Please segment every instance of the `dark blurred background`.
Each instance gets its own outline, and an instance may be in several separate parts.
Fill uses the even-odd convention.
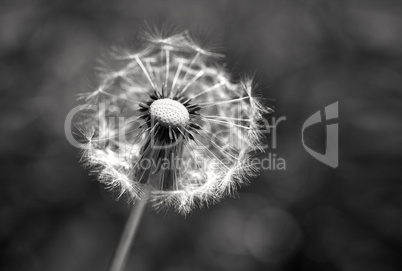
[[[263,96],[276,107],[275,117],[286,116],[287,120],[279,124],[277,149],[269,151],[286,160],[286,170],[266,170],[248,186],[241,189],[238,198],[224,200],[219,204],[208,209],[194,211],[186,218],[175,213],[157,214],[148,205],[126,270],[379,270],[383,271],[402,270],[402,189],[400,164],[402,160],[401,114],[402,110],[402,1],[357,1],[294,0],[244,1],[117,1],[1,0],[0,5],[0,160],[1,177],[0,196],[0,270],[44,270],[71,271],[106,270],[128,213],[128,207],[124,200],[119,201],[80,166],[78,151],[67,142],[63,127],[66,114],[76,105],[76,94],[90,89],[97,61],[113,45],[129,44],[144,28],[146,22],[158,25],[165,23],[200,32],[207,32],[225,48],[229,70],[236,74],[255,72]],[[340,154],[338,168],[333,169],[317,161],[306,152],[301,143],[301,128],[304,121],[313,113],[339,100]],[[325,150],[325,125],[319,125],[306,134],[308,144],[316,149]]]

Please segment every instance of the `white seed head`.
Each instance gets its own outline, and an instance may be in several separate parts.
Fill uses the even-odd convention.
[[[159,122],[159,124],[165,127],[182,127],[186,126],[189,120],[189,113],[185,106],[179,102],[175,100],[168,98],[158,99],[152,103],[149,110],[151,118],[153,118],[155,122]]]
[[[254,90],[250,79],[234,82],[231,77],[219,63],[221,56],[200,47],[190,36],[188,32],[165,37],[161,34],[146,34],[146,46],[140,51],[123,50],[114,55],[115,61],[113,71],[103,68],[98,88],[81,96],[91,105],[95,104],[100,108],[115,108],[101,114],[97,112],[85,112],[82,122],[76,123],[87,140],[83,154],[83,160],[98,176],[99,180],[111,188],[120,189],[120,195],[128,195],[132,200],[142,196],[145,190],[150,191],[149,199],[156,209],[172,207],[178,212],[186,214],[196,207],[206,206],[219,201],[224,195],[232,195],[238,187],[248,183],[247,179],[255,174],[259,167],[252,158],[261,148],[262,135],[261,130],[261,121],[270,110],[262,105],[253,95]],[[128,120],[125,125],[115,125],[121,120]]]

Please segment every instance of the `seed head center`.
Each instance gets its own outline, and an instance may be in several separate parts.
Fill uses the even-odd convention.
[[[159,99],[154,101],[151,105],[149,110],[151,118],[162,126],[167,127],[171,126],[172,127],[183,127],[188,123],[189,119],[189,113],[186,107],[178,101],[167,98]]]

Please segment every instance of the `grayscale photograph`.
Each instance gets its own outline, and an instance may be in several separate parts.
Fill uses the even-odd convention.
[[[402,28],[402,2],[395,0],[249,0],[150,1],[140,0],[0,0],[0,170],[0,271],[397,271],[402,270],[402,176]]]

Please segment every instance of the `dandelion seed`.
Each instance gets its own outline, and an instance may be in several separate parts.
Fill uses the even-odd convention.
[[[86,120],[78,124],[83,135],[88,137],[83,158],[104,183],[112,189],[119,188],[119,195],[127,194],[131,199],[141,198],[149,190],[149,199],[157,209],[170,206],[179,212],[186,214],[196,206],[208,205],[217,202],[225,195],[234,193],[237,187],[247,183],[247,178],[255,173],[258,167],[250,161],[250,157],[259,149],[262,137],[258,123],[270,109],[262,106],[252,94],[251,79],[234,83],[222,67],[217,64],[221,56],[203,49],[190,38],[187,32],[166,37],[155,35],[146,35],[146,49],[136,52],[125,51],[114,55],[118,68],[107,72],[104,68],[99,89],[79,96],[85,98],[88,104],[103,104],[105,109],[113,105],[115,109],[86,116]]]

